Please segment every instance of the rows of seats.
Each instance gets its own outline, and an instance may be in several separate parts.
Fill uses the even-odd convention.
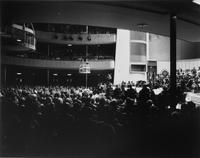
[[[65,155],[69,156],[103,156],[116,157],[122,154],[125,156],[151,157],[197,157],[199,141],[198,139],[199,127],[199,109],[194,103],[185,101],[183,88],[187,88],[187,84],[180,84],[185,87],[179,87],[180,91],[177,91],[177,103],[182,104],[180,109],[170,105],[170,95],[168,87],[164,84],[163,90],[160,94],[156,95],[153,89],[155,88],[153,84],[134,85],[130,82],[115,86],[110,83],[100,85],[96,87],[84,88],[85,87],[41,86],[5,87],[1,89],[2,113],[2,129],[3,134],[2,145],[2,156],[61,156]],[[135,91],[137,87],[142,87],[139,92]]]

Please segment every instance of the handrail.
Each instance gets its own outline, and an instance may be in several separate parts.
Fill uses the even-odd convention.
[[[12,27],[17,29],[22,30],[26,29],[25,30],[25,31],[30,33],[34,35],[35,35],[35,31],[27,27],[24,27],[24,29],[23,28],[23,26],[16,24],[12,24]]]

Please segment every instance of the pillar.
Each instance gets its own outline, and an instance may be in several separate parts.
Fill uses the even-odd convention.
[[[176,19],[177,21],[176,15],[170,15],[170,88],[171,102],[171,106],[174,107],[176,106]]]
[[[145,51],[147,50],[147,44],[146,37],[144,40],[141,36],[141,34],[145,36],[143,37],[148,36],[146,33],[136,34],[136,32],[128,30],[118,29],[117,30],[117,37],[116,46],[115,61],[114,80],[114,84],[121,84],[122,81],[128,82],[129,81],[135,82],[135,83],[140,80],[146,81],[146,69],[145,71],[141,70],[137,70],[135,71],[131,69],[131,66],[134,65],[141,65],[146,67],[146,62],[147,58],[146,54],[148,54],[145,52],[145,55],[142,55],[142,49],[139,49],[136,54],[134,51],[132,54],[133,48],[131,50],[131,44],[138,44],[145,45]]]

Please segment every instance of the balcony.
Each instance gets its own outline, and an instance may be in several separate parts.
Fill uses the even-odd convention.
[[[88,45],[105,44],[109,44],[116,43],[116,34],[88,34],[84,33],[80,34],[70,34],[58,33],[52,32],[36,31],[36,37],[39,42],[46,42],[50,43],[61,44],[84,45]]]
[[[9,65],[23,66],[30,67],[40,68],[59,69],[78,70],[79,70],[79,67],[82,63],[82,61],[63,60],[47,60],[37,59],[23,58],[7,56],[2,56],[2,64]],[[90,60],[88,61],[90,65],[91,69],[91,71],[94,70],[113,70],[114,68],[114,60],[110,59],[105,59],[103,60]]]

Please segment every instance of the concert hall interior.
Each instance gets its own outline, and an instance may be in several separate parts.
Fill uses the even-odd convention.
[[[69,1],[65,0],[59,1],[17,1],[0,1],[0,119],[0,156],[13,157],[30,156],[55,157],[59,156],[80,157],[110,157],[169,158],[195,158],[200,157],[200,48],[200,0],[166,0],[158,1],[154,0],[110,1]]]

